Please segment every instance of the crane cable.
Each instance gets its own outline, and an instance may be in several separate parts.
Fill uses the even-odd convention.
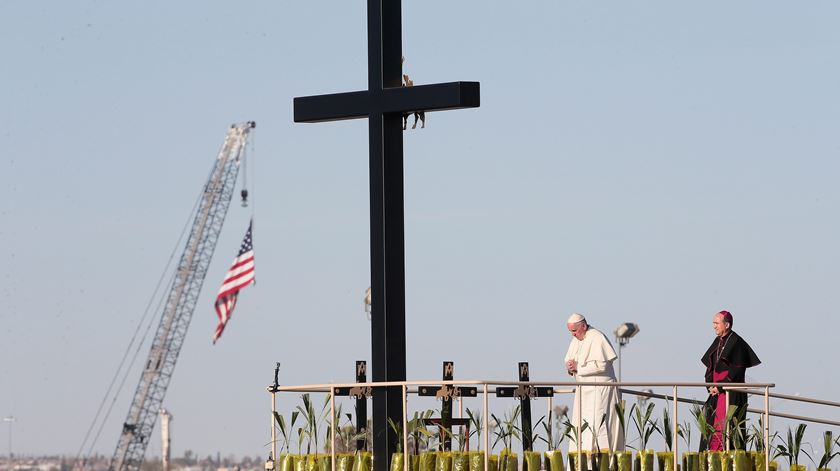
[[[158,297],[164,279],[172,266],[173,260],[181,245],[191,221],[195,216],[204,191],[202,188],[185,223],[152,295],[149,300],[142,316],[126,349],[102,400],[81,444],[74,461],[73,469],[81,469],[86,464],[110,414],[124,386],[131,369],[136,363],[137,357],[149,334],[154,318],[150,319],[127,367],[125,364],[126,360],[137,339],[138,333],[149,315],[150,309],[156,298],[158,299],[155,309],[159,312],[164,301],[163,296]],[[97,421],[110,395],[114,385],[121,373],[123,373],[123,377],[116,391],[111,399],[111,403],[101,421],[98,430],[87,451],[81,464],[81,468],[77,468],[80,458],[92,431],[96,427]],[[169,284],[171,284],[175,274],[174,270],[169,277]]]

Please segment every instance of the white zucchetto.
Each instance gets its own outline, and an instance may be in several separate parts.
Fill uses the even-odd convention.
[[[575,313],[571,314],[567,321],[567,324],[574,324],[586,320],[584,316],[578,313]]]

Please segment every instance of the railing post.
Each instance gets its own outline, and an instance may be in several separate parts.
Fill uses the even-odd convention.
[[[276,391],[271,391],[271,399],[272,411],[270,419],[271,423],[272,460],[274,460],[275,466],[275,471],[277,466],[277,462],[276,437],[275,417],[276,411]]]
[[[546,417],[549,419],[548,430],[549,435],[548,440],[549,442],[548,447],[549,449],[553,440],[553,421],[552,414],[553,398],[554,397],[550,396],[547,398],[548,410]],[[553,390],[553,385],[552,388]]]
[[[403,460],[404,462],[403,471],[409,471],[409,456],[408,447],[407,414],[407,385],[403,383],[402,388],[402,397],[403,405],[402,403],[403,413]]]
[[[483,383],[483,399],[484,429],[484,446],[485,450],[484,465],[484,470],[487,471],[489,470],[489,456],[490,452],[489,445],[489,418],[488,395],[488,387],[487,383]]]
[[[577,419],[577,434],[576,446],[577,450],[576,465],[577,471],[581,471],[582,467],[581,449],[582,431],[582,409],[581,411],[582,403],[582,387],[579,383],[576,388],[576,411],[578,416]]]
[[[335,405],[335,388],[331,385],[329,395],[330,393],[330,407],[331,439],[331,469],[334,470],[336,469],[336,428]],[[317,455],[317,449],[316,452]]]
[[[679,425],[678,416],[678,388],[675,384],[673,387],[673,426],[672,445],[674,452],[673,462],[673,466],[674,471],[678,471],[678,460],[679,451],[678,438]]]
[[[729,452],[729,441],[730,437],[729,426],[729,421],[725,419],[727,419],[729,408],[729,401],[730,397],[729,390],[724,392],[725,396],[725,404],[724,419],[724,423],[721,429],[721,433],[723,441],[724,441],[725,451]],[[721,394],[720,388],[718,394]]]
[[[765,386],[764,401],[765,412],[764,431],[763,429],[765,447],[764,445],[765,453],[765,471],[769,471],[769,465],[770,459],[769,455],[770,451],[769,436],[769,423],[770,419],[769,402],[769,386]]]

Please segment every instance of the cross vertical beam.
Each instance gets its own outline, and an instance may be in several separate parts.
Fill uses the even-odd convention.
[[[356,433],[361,434],[356,443],[356,450],[361,451],[366,449],[367,442],[366,438],[367,420],[367,397],[359,397],[357,396],[355,404],[356,426]],[[366,383],[366,371],[367,369],[365,361],[356,361],[356,383]]]
[[[372,330],[371,341],[373,382],[406,380],[405,316],[404,203],[403,140],[401,114],[376,113],[369,115],[370,252],[371,256]],[[381,102],[385,88],[399,88],[402,80],[401,17],[400,1],[368,0],[368,81],[370,98]],[[390,457],[396,450],[397,436],[387,424],[389,419],[395,423],[402,423],[402,397],[400,387],[374,388],[373,395],[373,449],[376,471],[389,469]]]
[[[418,111],[426,112],[475,107],[480,105],[480,88],[478,82],[456,82],[408,87],[402,87],[401,0],[368,0],[368,90],[317,96],[299,97],[294,98],[294,122],[315,122],[362,118],[369,118],[370,237],[372,310],[371,315],[372,378],[374,382],[406,380],[403,160],[402,113]],[[373,395],[373,446],[375,471],[387,471],[391,454],[396,450],[397,438],[388,425],[388,417],[397,423],[402,421],[401,387],[375,388]]]

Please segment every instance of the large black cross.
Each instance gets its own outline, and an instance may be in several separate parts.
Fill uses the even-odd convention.
[[[294,98],[294,122],[317,122],[368,117],[369,121],[369,162],[372,312],[372,381],[404,381],[406,377],[403,160],[402,113],[416,111],[432,111],[476,107],[481,103],[479,82],[458,82],[402,87],[401,5],[399,0],[368,0],[368,90],[316,96]],[[402,401],[400,387],[376,388],[373,397],[373,451],[376,471],[387,471],[391,453],[395,451],[397,437],[388,429],[387,420],[402,421]]]
[[[451,451],[452,426],[466,426],[467,430],[465,439],[468,452],[469,420],[461,418],[457,419],[452,419],[452,411],[453,399],[460,397],[477,397],[477,387],[463,387],[451,385],[443,385],[441,386],[418,386],[418,396],[434,396],[442,401],[440,418],[430,418],[426,419],[426,424],[435,424],[439,426],[441,439],[440,442],[439,451]],[[454,362],[450,361],[443,361],[442,377],[443,381],[452,381],[454,378]]]
[[[528,451],[533,451],[532,428],[530,400],[539,397],[553,397],[554,393],[553,387],[543,387],[528,385],[520,385],[516,387],[498,387],[496,390],[497,397],[512,397],[520,400],[520,414],[523,452]],[[528,362],[520,362],[518,366],[520,382],[529,382],[529,366]],[[529,471],[537,471],[535,470],[526,470]],[[525,463],[523,454],[523,462]]]
[[[356,441],[356,451],[367,450],[366,430],[367,428],[367,401],[371,394],[371,387],[338,387],[334,388],[334,392],[335,396],[351,396],[355,398],[355,408],[356,426],[355,431],[358,437]],[[366,383],[366,361],[356,361],[356,383]]]

